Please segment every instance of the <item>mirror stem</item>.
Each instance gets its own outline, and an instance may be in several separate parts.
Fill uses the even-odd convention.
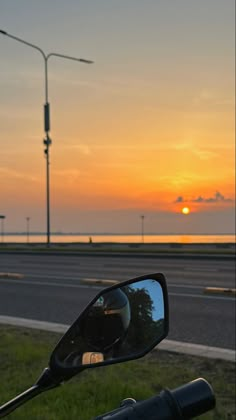
[[[0,407],[0,418],[2,418],[6,416],[20,406],[34,397],[47,390],[51,389],[61,384],[57,383],[54,383],[50,374],[50,372],[48,368],[43,371],[43,372],[37,383],[13,399],[6,403]]]
[[[34,397],[44,391],[37,385],[35,385],[30,388],[13,399],[6,403],[0,407],[0,418],[4,417],[13,411],[18,407]]]

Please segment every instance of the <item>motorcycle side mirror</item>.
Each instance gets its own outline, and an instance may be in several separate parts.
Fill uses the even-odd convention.
[[[168,298],[165,277],[161,274],[150,274],[133,279],[105,289],[96,296],[77,319],[61,339],[52,353],[49,364],[49,368],[53,377],[57,378],[60,382],[68,379],[86,368],[101,366],[122,362],[142,357],[152,349],[168,335]]]
[[[101,291],[91,302],[72,325],[58,343],[52,353],[48,366],[34,385],[0,407],[0,418],[4,417],[32,398],[47,390],[54,388],[86,368],[108,365],[114,363],[122,362],[142,357],[151,350],[168,335],[168,297],[165,277],[161,274],[150,274],[127,281]]]

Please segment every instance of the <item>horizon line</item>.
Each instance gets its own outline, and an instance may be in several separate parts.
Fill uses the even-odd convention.
[[[51,235],[58,236],[72,235],[73,236],[83,236],[87,235],[102,236],[100,235],[109,236],[113,235],[116,236],[140,236],[140,233],[128,232],[116,233],[118,232],[62,232],[58,231],[56,232],[51,232]],[[186,233],[180,232],[176,233],[172,232],[173,233],[167,232],[163,233],[155,232],[144,232],[144,235],[155,236],[176,236],[181,235],[188,236],[192,235],[193,236],[222,236],[226,235],[235,236],[235,232],[215,233],[208,233],[204,232],[196,233]],[[30,232],[24,231],[15,231],[11,232],[4,232],[4,235],[31,235],[29,236],[36,235],[46,235],[47,233],[43,231],[34,231]]]

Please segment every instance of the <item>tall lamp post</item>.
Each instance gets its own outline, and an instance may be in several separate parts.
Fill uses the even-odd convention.
[[[1,223],[1,240],[3,244],[4,241],[4,223],[5,215],[0,215]]]
[[[30,217],[26,217],[26,232],[27,240],[27,244],[29,244],[29,232],[30,228],[29,230],[30,221]]]
[[[141,233],[142,243],[144,243],[144,220],[145,216],[143,215],[139,216],[141,217]]]
[[[42,56],[44,61],[45,79],[45,93],[44,116],[44,124],[45,138],[43,142],[45,146],[44,152],[46,159],[46,201],[47,223],[47,245],[50,246],[50,176],[49,167],[50,163],[49,156],[49,148],[52,143],[52,141],[49,136],[50,128],[50,105],[48,99],[48,59],[53,56],[61,58],[66,59],[77,61],[88,64],[92,64],[94,61],[74,57],[52,52],[47,54],[40,48],[37,46],[22,39],[12,35],[6,32],[7,31],[0,30],[0,33],[6,36],[35,49],[40,52]]]

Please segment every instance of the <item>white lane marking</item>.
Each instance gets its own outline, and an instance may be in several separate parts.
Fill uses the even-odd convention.
[[[205,268],[195,267],[197,268],[191,267],[184,267],[183,269],[192,272],[190,271],[199,272],[197,271],[202,272],[215,272],[219,271],[219,269],[213,268]]]
[[[162,270],[162,271],[166,277],[170,276],[172,277],[174,276],[180,278],[185,278],[189,277],[194,278],[196,277],[201,278],[211,278],[214,276],[220,278],[218,277],[223,277],[221,272],[219,270],[215,271],[204,271],[206,270],[199,271],[195,270],[197,271],[181,270],[182,271],[167,270]],[[234,274],[233,270],[232,273],[227,273],[227,276]]]
[[[71,275],[67,277],[64,273],[64,275],[55,275],[45,274],[47,275],[33,274],[27,273],[24,275],[33,279],[34,278],[40,278],[44,279],[45,277],[49,279],[55,279],[60,280],[58,279],[65,280],[75,280],[80,281],[81,277],[82,276],[78,277],[78,275],[75,276]]]
[[[5,279],[1,279],[0,284],[0,286],[2,282],[6,282],[9,284],[13,283],[16,284],[21,284],[33,286],[45,286],[54,287],[54,286],[58,287],[67,288],[83,288],[87,289],[91,287],[91,285],[72,284],[68,283],[64,284],[63,283],[49,282],[33,281],[35,282],[25,281],[20,281]],[[96,286],[93,286],[93,289],[101,290],[101,285],[100,287]]]
[[[21,284],[35,286],[45,286],[52,287],[73,288],[82,288],[87,289],[91,287],[96,290],[101,290],[102,286],[96,286],[77,284],[73,284],[67,283],[65,284],[53,282],[44,282],[36,281],[32,282],[28,281],[17,280],[1,279],[0,286],[2,282],[6,282],[9,284],[13,283],[16,284]],[[236,300],[232,297],[218,296],[211,296],[183,293],[179,293],[169,292],[168,295],[171,296],[187,297],[198,298],[207,299],[222,300],[231,301]]]
[[[205,287],[206,286],[202,286],[196,285],[197,286],[192,285],[180,284],[168,283],[167,287],[168,285],[168,287],[181,288],[198,289],[202,289],[202,291]]]
[[[103,279],[93,278],[95,279],[80,277],[81,278],[75,277],[71,277],[71,276],[68,278],[64,276],[53,276],[47,275],[46,277],[52,279],[56,279],[59,280],[59,279],[67,281],[70,280],[75,280],[79,282],[81,281],[92,280],[96,281],[99,280],[104,280],[111,281],[111,279]],[[49,285],[53,285],[57,286],[58,285],[64,287],[66,286],[71,287],[79,287],[79,285],[73,285],[75,284],[70,285],[69,283],[63,284],[55,282],[41,282],[33,281],[33,282],[25,280],[21,281],[21,283],[26,284],[33,284],[40,285],[38,284]],[[180,288],[193,289],[197,289],[204,290],[206,286],[207,285],[188,285],[184,284],[168,283],[167,286],[169,287]],[[1,281],[8,280],[9,280],[14,283],[20,283],[19,279],[17,281],[13,279],[1,279]],[[36,277],[37,278],[45,278],[45,276],[41,275],[36,275],[38,276],[29,276],[32,278]],[[112,279],[112,281],[120,282],[119,281],[121,280],[116,280]]]
[[[232,286],[223,285],[219,286],[207,286],[206,284],[202,285],[193,285],[179,284],[169,283],[167,284],[168,288],[170,287],[177,288],[196,289],[205,290],[206,287],[217,287],[230,288],[234,288],[234,285]]]
[[[210,296],[202,295],[182,293],[175,293],[169,292],[168,295],[171,296],[187,297],[198,298],[204,298],[212,300],[219,300],[232,301],[236,300],[232,297],[218,296]]]

